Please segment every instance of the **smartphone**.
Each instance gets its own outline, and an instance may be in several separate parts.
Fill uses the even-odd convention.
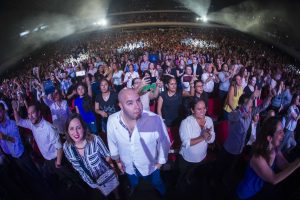
[[[83,70],[81,71],[77,71],[76,73],[76,77],[78,77],[85,76],[86,72]]]
[[[157,79],[156,77],[151,77],[151,84],[154,83],[156,83]]]
[[[43,82],[43,85],[45,90],[45,94],[47,95],[53,93],[55,91],[55,87],[52,81],[51,80],[47,80]]]
[[[183,82],[191,82],[192,78],[194,77],[190,76],[183,76]]]
[[[142,92],[150,91],[151,89],[155,89],[156,88],[156,84],[154,83],[147,85],[142,88]]]

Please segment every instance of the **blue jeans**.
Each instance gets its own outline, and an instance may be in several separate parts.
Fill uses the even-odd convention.
[[[93,134],[98,135],[98,132],[96,122],[90,122],[89,124],[88,122],[88,127],[89,131]]]
[[[142,178],[147,181],[150,182],[153,187],[157,190],[158,190],[161,195],[163,195],[166,193],[166,189],[164,184],[160,176],[160,170],[158,169],[154,171],[154,172],[147,176],[142,176],[138,170],[136,168],[136,174],[131,174],[133,175],[127,174],[131,187],[131,189],[135,189],[139,183],[139,178]]]
[[[107,124],[108,118],[102,118],[101,122],[101,126],[102,132],[107,133]]]
[[[229,112],[228,112],[224,110],[223,111],[223,118],[224,120],[228,120],[228,118]]]

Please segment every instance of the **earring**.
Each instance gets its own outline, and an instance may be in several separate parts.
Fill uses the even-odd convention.
[[[269,142],[267,147],[267,151],[271,151],[272,150],[272,146],[270,142]]]

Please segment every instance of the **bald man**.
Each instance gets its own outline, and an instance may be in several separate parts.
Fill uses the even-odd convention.
[[[119,168],[122,173],[126,173],[130,181],[132,192],[136,188],[139,183],[139,179],[142,178],[149,181],[155,189],[157,189],[161,195],[165,195],[165,187],[160,176],[160,167],[166,163],[168,154],[170,147],[170,141],[168,137],[167,131],[161,117],[151,112],[143,110],[143,109],[140,97],[134,89],[123,88],[118,95],[120,111],[111,115],[108,120],[107,129],[108,144],[111,156],[117,163]]]

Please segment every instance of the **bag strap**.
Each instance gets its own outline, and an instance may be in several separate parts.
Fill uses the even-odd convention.
[[[90,179],[94,182],[96,182],[95,180],[88,169],[86,167],[83,162],[82,158],[77,151],[73,145],[71,145],[71,148],[75,157],[76,157],[81,167]]]

